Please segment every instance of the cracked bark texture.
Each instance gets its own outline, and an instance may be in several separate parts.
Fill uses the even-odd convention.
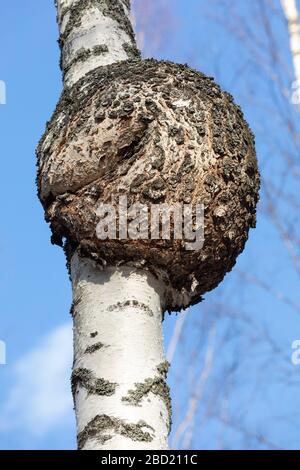
[[[64,247],[73,288],[74,350],[74,368],[72,376],[72,387],[77,421],[78,445],[80,449],[166,449],[171,420],[170,396],[166,381],[167,368],[163,352],[162,319],[165,311],[178,310],[200,301],[204,293],[216,287],[233,267],[247,240],[249,228],[255,226],[255,212],[258,199],[259,179],[253,137],[240,109],[229,94],[221,91],[211,78],[184,66],[165,61],[140,60],[130,20],[130,0],[57,0],[64,91],[37,150],[38,164],[37,182],[40,199],[52,231],[52,242]],[[120,195],[127,195],[129,204],[140,202],[147,205],[162,203],[170,205],[180,203],[205,205],[205,241],[202,250],[187,251],[182,240],[99,240],[96,233],[99,216],[97,212],[100,203],[116,203]]]
[[[177,310],[199,301],[204,293],[216,287],[233,267],[237,257],[243,250],[250,227],[254,227],[259,180],[253,137],[240,109],[229,94],[222,92],[212,79],[185,66],[151,60],[131,60],[99,68],[89,73],[71,89],[64,92],[39,148],[39,173],[38,180],[40,195],[53,231],[53,240],[59,244],[66,238],[73,252],[76,248],[82,256],[87,256],[104,265],[126,264],[130,263],[148,270],[164,280],[168,288],[166,292],[166,309]],[[147,205],[162,203],[174,203],[205,204],[205,240],[203,248],[197,251],[188,251],[181,240],[99,240],[96,235],[97,211],[100,202],[118,202],[118,195],[128,195],[128,203],[140,202]]]

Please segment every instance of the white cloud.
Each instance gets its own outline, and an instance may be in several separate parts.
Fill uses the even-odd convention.
[[[37,347],[30,351],[13,366],[13,385],[6,400],[0,407],[0,433],[20,429],[27,434],[37,437],[41,437],[57,424],[61,425],[72,422],[73,416],[73,406],[70,388],[70,379],[72,359],[72,325],[68,323],[62,325],[48,334]]]

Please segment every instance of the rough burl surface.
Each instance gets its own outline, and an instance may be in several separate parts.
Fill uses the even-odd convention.
[[[129,263],[156,273],[163,273],[171,289],[168,295],[166,309],[173,310],[198,302],[204,293],[216,287],[235,263],[237,257],[243,250],[250,227],[255,227],[259,185],[259,177],[253,136],[240,109],[229,94],[221,91],[211,78],[182,65],[152,60],[131,60],[96,69],[88,74],[70,89],[65,90],[37,150],[38,160],[38,188],[40,197],[53,232],[52,241],[59,244],[66,240],[69,256],[76,250],[98,262],[110,265]],[[169,203],[205,204],[205,241],[200,251],[187,251],[182,240],[114,240],[100,241],[94,233],[98,222],[96,211],[100,202],[111,202],[113,197],[126,194],[129,204],[138,201],[144,204]]]

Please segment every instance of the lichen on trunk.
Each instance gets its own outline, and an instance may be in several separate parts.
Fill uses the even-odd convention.
[[[151,443],[153,440],[151,433],[155,430],[146,423],[140,420],[137,424],[125,422],[119,419],[110,417],[106,415],[97,415],[85,428],[78,436],[78,448],[83,449],[88,441],[91,440],[103,446],[114,437],[112,433],[118,434],[135,442]]]
[[[146,397],[151,393],[158,396],[163,400],[168,411],[169,419],[169,432],[171,431],[172,417],[171,400],[169,387],[166,382],[167,375],[170,364],[166,361],[165,361],[157,366],[158,375],[151,377],[146,378],[143,382],[135,383],[134,389],[129,390],[126,396],[122,397],[122,401],[126,402],[135,406],[141,406],[142,400]]]

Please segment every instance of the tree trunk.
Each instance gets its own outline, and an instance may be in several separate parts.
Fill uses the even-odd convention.
[[[281,0],[282,7],[288,24],[289,35],[290,39],[290,46],[294,69],[296,81],[298,82],[298,88],[300,85],[300,19],[299,14],[297,9],[297,5],[295,0]]]
[[[71,275],[73,287],[74,349],[74,366],[72,376],[72,389],[76,414],[79,449],[167,449],[167,438],[170,427],[170,406],[169,389],[165,382],[168,368],[168,364],[164,358],[162,327],[164,304],[163,284],[150,274],[127,266],[103,269],[90,260],[81,258],[76,253],[71,260]],[[57,0],[58,20],[60,31],[61,61],[65,87],[70,87],[87,73],[97,67],[139,56],[130,20],[130,0]]]
[[[73,285],[74,348],[75,354],[72,378],[72,387],[77,419],[79,449],[166,449],[168,432],[170,423],[170,403],[168,387],[165,382],[168,366],[164,359],[162,327],[163,295],[161,284],[150,274],[127,267],[101,269],[91,260],[82,259],[75,255],[72,260],[71,269]]]
[[[130,18],[130,0],[56,0],[57,6],[57,18],[60,31],[61,65],[63,72],[65,86],[71,86],[87,73],[97,67],[111,64],[118,61],[138,57],[139,55]]]
[[[228,93],[223,93],[213,80],[182,65],[153,60],[123,60],[139,57],[130,18],[130,0],[57,0],[59,26],[65,89],[37,150],[39,195],[52,231],[52,242],[65,246],[74,289],[74,336],[75,358],[72,379],[74,400],[77,418],[79,447],[83,449],[121,449],[125,448],[166,449],[170,420],[170,401],[166,378],[168,365],[163,356],[161,323],[164,310],[179,310],[202,300],[202,294],[214,288],[232,268],[238,255],[243,251],[249,229],[255,226],[255,210],[258,199],[259,179],[253,136],[239,108]],[[112,226],[118,225],[119,234],[99,234],[99,217],[106,202],[111,202]],[[117,198],[123,195],[130,197],[129,219],[135,218],[124,236],[124,221],[117,208]],[[203,203],[206,207],[205,242],[203,246]],[[185,210],[178,216],[170,214],[178,204]],[[151,227],[145,231],[145,223],[151,209]],[[152,219],[153,205],[157,216]]]

